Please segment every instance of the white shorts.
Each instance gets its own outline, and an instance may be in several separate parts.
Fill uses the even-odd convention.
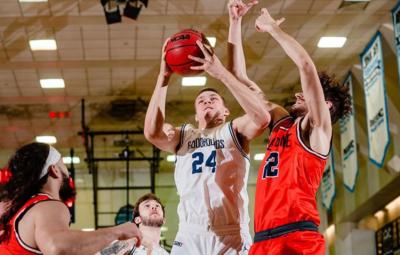
[[[195,225],[182,225],[181,223],[170,254],[173,255],[247,255],[252,243],[252,240],[249,232],[241,230],[239,226],[236,231],[228,230],[222,230],[220,229],[217,231]]]

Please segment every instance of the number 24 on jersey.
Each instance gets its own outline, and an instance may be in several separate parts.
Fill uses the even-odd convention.
[[[215,173],[216,169],[216,150],[212,150],[214,151],[211,151],[210,155],[204,155],[204,153],[202,152],[196,152],[192,154],[192,160],[193,158],[192,167],[192,174],[201,173],[202,173],[203,169],[203,167],[210,167],[212,173]],[[204,163],[205,156],[207,156],[207,158]]]

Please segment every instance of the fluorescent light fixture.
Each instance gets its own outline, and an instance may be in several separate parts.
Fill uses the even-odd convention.
[[[197,76],[193,77],[183,77],[182,80],[182,86],[204,86],[206,84],[207,78],[204,76]]]
[[[31,50],[34,51],[52,50],[56,50],[57,49],[57,45],[55,40],[53,39],[46,39],[44,40],[30,40],[29,42]]]
[[[65,86],[64,80],[62,79],[40,79],[40,83],[42,88],[64,88]]]
[[[174,155],[168,155],[167,157],[167,161],[170,162],[175,162],[176,158],[176,156]]]
[[[206,37],[212,47],[215,47],[216,43],[216,37]]]
[[[56,137],[54,136],[36,136],[36,142],[51,144],[55,144],[57,141]]]
[[[33,3],[42,2],[46,2],[49,0],[19,0],[19,2],[24,3]]]
[[[93,228],[82,228],[81,230],[86,232],[90,232],[96,230]]]
[[[318,47],[321,48],[342,48],[345,43],[347,39],[346,37],[321,37],[318,43]]]
[[[257,161],[259,161],[263,160],[263,159],[265,155],[264,153],[258,153],[256,154],[255,154],[253,159]]]
[[[384,207],[390,212],[393,211],[397,208],[400,207],[400,196],[398,197],[391,202]]]
[[[329,244],[331,244],[333,241],[335,237],[335,225],[333,224],[329,226],[325,231],[325,236]]]
[[[378,221],[382,221],[384,219],[385,213],[383,210],[381,210],[377,211],[374,215],[378,220]]]
[[[71,162],[74,164],[78,164],[80,163],[80,159],[81,158],[77,157],[74,156],[73,158],[69,157],[63,157],[63,163],[66,164],[71,164]]]

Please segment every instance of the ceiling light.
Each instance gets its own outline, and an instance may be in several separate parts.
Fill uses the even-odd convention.
[[[44,39],[42,40],[30,40],[29,43],[31,50],[34,51],[52,50],[56,50],[57,49],[57,45],[55,40],[53,39]]]
[[[393,211],[398,207],[400,207],[400,196],[398,197],[385,206],[385,210],[386,209],[389,211]]]
[[[82,228],[81,231],[90,232],[96,230],[93,228]]]
[[[335,237],[335,225],[333,224],[329,226],[325,231],[325,236],[327,240],[328,243],[331,244],[332,244],[333,241]]]
[[[80,159],[81,158],[77,157],[74,156],[73,158],[69,157],[63,157],[63,163],[66,164],[71,164],[71,162],[74,164],[78,164],[80,163]]]
[[[28,3],[43,2],[47,2],[47,0],[19,0],[19,2],[24,3]]]
[[[207,39],[212,47],[215,47],[216,43],[216,37],[207,37]]]
[[[263,160],[263,159],[265,155],[264,153],[258,153],[256,154],[255,154],[253,159],[257,161],[259,161]]]
[[[36,136],[36,142],[50,144],[55,144],[57,141],[56,137],[54,136]]]
[[[170,162],[175,162],[176,158],[176,156],[174,155],[168,155],[167,157],[167,161]]]
[[[64,88],[65,86],[64,80],[62,79],[40,79],[40,83],[42,88]]]
[[[347,39],[346,37],[321,37],[318,43],[318,47],[321,48],[342,48],[345,43]]]
[[[385,215],[385,212],[382,210],[377,211],[374,215],[378,220],[378,221],[382,221]]]
[[[206,83],[207,78],[204,76],[199,76],[195,77],[183,77],[182,80],[182,86],[204,86]]]

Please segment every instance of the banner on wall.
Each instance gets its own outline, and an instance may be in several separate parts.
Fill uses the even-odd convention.
[[[398,68],[399,78],[400,76],[400,1],[399,1],[395,8],[392,11],[392,17],[394,30],[395,40],[396,53],[397,57]]]
[[[344,184],[347,189],[352,192],[354,191],[356,179],[358,174],[358,169],[357,148],[356,144],[355,121],[355,114],[353,100],[353,96],[352,75],[350,71],[344,82],[344,86],[349,87],[349,92],[351,96],[351,102],[352,112],[347,117],[339,119],[340,129],[341,151],[341,161],[343,172]]]
[[[331,209],[334,198],[336,193],[335,182],[334,157],[333,159],[333,149],[332,147],[330,155],[326,164],[323,175],[321,185],[322,203],[325,208],[329,210]]]
[[[384,70],[382,48],[382,35],[378,32],[373,38],[360,56],[363,70],[363,85],[365,97],[368,137],[368,152],[370,161],[382,169],[384,158],[385,158],[390,140],[388,121],[388,113],[386,103],[386,93],[384,75]]]
[[[400,218],[398,218],[387,224],[378,230],[375,234],[376,250],[377,254],[387,255],[396,254],[400,254]]]

